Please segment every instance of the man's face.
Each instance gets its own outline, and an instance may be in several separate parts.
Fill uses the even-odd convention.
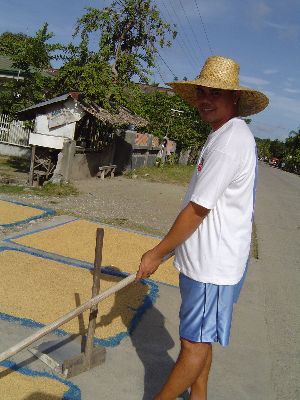
[[[210,125],[214,131],[218,129],[230,119],[236,116],[237,110],[236,102],[240,92],[205,87],[203,86],[199,86],[198,91],[198,100],[197,107],[200,115],[202,119]]]

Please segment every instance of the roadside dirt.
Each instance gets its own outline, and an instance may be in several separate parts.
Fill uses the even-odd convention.
[[[187,187],[171,184],[156,183],[122,177],[116,177],[112,179],[108,178],[102,181],[98,178],[94,178],[72,182],[78,190],[80,195],[65,197],[42,197],[30,194],[13,195],[3,194],[0,195],[0,199],[14,200],[53,209],[59,214],[64,214],[77,216],[83,218],[142,231],[159,235],[163,235],[170,227],[177,215],[184,195]]]

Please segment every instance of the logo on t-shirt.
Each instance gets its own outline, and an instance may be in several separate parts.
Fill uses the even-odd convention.
[[[202,157],[197,167],[198,172],[202,172],[201,171],[203,167],[204,161],[203,157]]]

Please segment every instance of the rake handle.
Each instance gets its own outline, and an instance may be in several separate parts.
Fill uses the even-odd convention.
[[[36,332],[7,350],[0,354],[0,362],[3,361],[19,352],[39,339],[54,330],[61,326],[80,314],[94,306],[106,298],[118,291],[127,286],[135,280],[135,274],[131,274],[115,285],[111,288],[100,294],[94,297],[77,308],[72,310],[55,321],[45,326]]]
[[[0,354],[0,362],[3,361],[19,352],[30,345],[37,340],[71,320],[85,311],[91,308],[97,304],[111,295],[124,288],[133,282],[136,278],[136,274],[131,274],[115,285],[104,292],[92,298],[78,307],[69,312],[61,317],[55,321],[45,326],[36,332],[15,345]],[[170,258],[174,255],[174,252],[171,252],[163,258],[163,262],[167,261]]]

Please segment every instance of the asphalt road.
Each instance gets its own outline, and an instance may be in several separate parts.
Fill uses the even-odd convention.
[[[287,400],[295,400],[300,398],[300,370],[299,357],[300,349],[299,340],[300,332],[299,315],[300,293],[299,287],[300,247],[300,177],[268,166],[260,162],[259,171],[259,180],[255,218],[257,229],[259,258],[258,263],[261,276],[265,303],[264,309],[271,366],[271,379],[276,395],[276,399]]]
[[[252,259],[245,285],[235,311],[232,329],[231,345],[225,349],[218,345],[214,346],[214,360],[209,385],[209,400],[300,400],[299,381],[300,372],[299,361],[299,315],[300,203],[300,177],[268,166],[260,162],[259,171],[259,180],[255,218],[258,240],[258,260]],[[150,400],[161,385],[173,364],[179,350],[178,329],[178,309],[180,302],[178,289],[160,284],[158,301],[144,316],[132,336],[124,340],[121,345],[107,350],[107,361],[102,365],[71,380],[81,388],[83,400],[109,399],[118,400]],[[0,350],[4,350],[30,334],[31,329],[15,325],[5,321],[0,321]],[[40,362],[34,361],[25,350],[13,359],[33,369],[42,369]],[[172,198],[177,198],[174,209],[169,201],[169,211],[176,216],[179,200],[175,195],[182,195],[182,190],[178,193],[172,193]],[[151,204],[157,199],[157,191],[147,190],[148,200]],[[140,189],[147,184],[135,182],[136,190],[140,193]],[[164,202],[164,190],[159,191],[160,201]],[[141,211],[144,203],[140,202]],[[154,184],[148,184],[150,189]]]

